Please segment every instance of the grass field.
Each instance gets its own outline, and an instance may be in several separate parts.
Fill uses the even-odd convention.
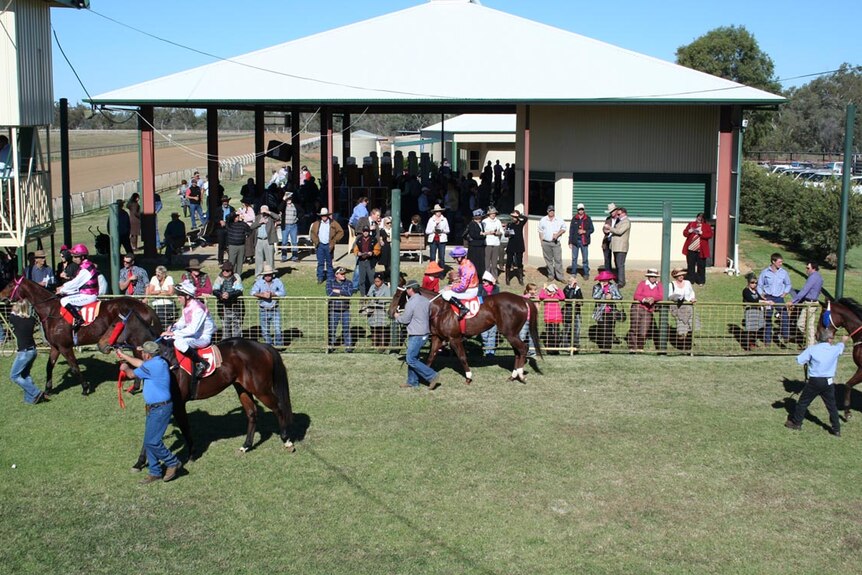
[[[118,408],[112,382],[117,371],[101,357],[83,360],[89,376],[105,382],[87,399],[70,387],[46,405],[23,406],[18,388],[8,382],[0,388],[0,509],[2,513],[0,559],[7,573],[414,573],[848,573],[856,570],[862,549],[862,502],[855,459],[862,443],[858,420],[846,426],[841,440],[831,437],[815,419],[796,434],[782,427],[801,373],[791,359],[767,358],[746,360],[633,357],[610,365],[607,357],[546,358],[526,385],[504,383],[504,366],[479,366],[474,386],[463,386],[450,368],[442,370],[444,385],[436,392],[399,390],[405,372],[396,358],[365,355],[332,358],[322,370],[319,356],[288,356],[293,404],[304,435],[295,454],[287,454],[274,434],[275,418],[267,411],[255,450],[239,454],[246,421],[232,392],[190,406],[192,425],[204,452],[175,483],[140,486],[128,469],[139,449],[143,427],[142,398],[131,398],[125,412]],[[812,406],[813,418],[828,421],[820,400]],[[179,448],[176,433],[169,427],[168,447]],[[844,358],[839,376],[846,379],[851,362]],[[0,371],[9,372],[9,358],[3,358]],[[44,357],[35,372],[43,374]]]

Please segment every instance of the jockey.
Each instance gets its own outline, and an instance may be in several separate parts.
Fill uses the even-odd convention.
[[[441,290],[440,294],[443,299],[459,308],[459,319],[462,319],[468,312],[468,308],[459,300],[476,298],[478,294],[479,280],[474,264],[467,257],[467,250],[462,246],[457,246],[451,251],[451,255],[458,263],[458,272],[459,278],[457,282],[452,284]]]
[[[88,259],[89,252],[86,246],[82,244],[77,244],[71,248],[70,252],[73,263],[77,264],[79,268],[76,276],[57,288],[57,293],[62,295],[59,303],[68,310],[74,318],[73,329],[77,331],[83,323],[83,319],[78,308],[96,301],[99,292],[98,271],[97,266]]]
[[[210,345],[216,326],[207,308],[200,300],[195,297],[196,289],[190,281],[184,280],[179,286],[175,287],[175,293],[180,299],[182,310],[180,318],[166,331],[161,334],[165,338],[173,338],[175,348],[192,360],[194,365],[193,374],[196,379],[209,368],[209,363],[199,356],[197,349]]]

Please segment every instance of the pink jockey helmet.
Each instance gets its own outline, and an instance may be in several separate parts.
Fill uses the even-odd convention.
[[[90,255],[88,249],[84,244],[77,244],[72,247],[70,251],[71,255],[84,256]]]

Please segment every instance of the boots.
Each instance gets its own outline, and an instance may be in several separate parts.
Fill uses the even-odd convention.
[[[464,318],[467,314],[469,310],[463,303],[460,299],[453,297],[450,301],[450,303],[454,303],[459,310],[458,319],[460,320]]]
[[[77,330],[81,327],[84,322],[83,318],[80,313],[79,309],[75,306],[71,304],[67,304],[65,307],[70,313],[74,318],[72,326],[73,330]]]
[[[505,267],[505,282],[507,286],[510,285],[511,275],[511,266],[507,265]]]
[[[189,347],[186,353],[192,360],[193,364],[193,378],[198,379],[205,372],[209,369],[209,365],[207,361],[201,358],[197,349]]]

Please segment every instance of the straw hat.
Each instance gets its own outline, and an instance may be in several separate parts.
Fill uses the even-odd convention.
[[[687,270],[684,268],[675,268],[671,273],[672,278],[676,278],[680,276],[684,276],[687,274]]]
[[[645,273],[646,278],[647,277],[659,277],[659,274],[656,268],[648,268]]]
[[[264,264],[264,265],[261,272],[257,274],[257,277],[261,277],[267,275],[274,275],[274,270],[271,265],[267,264]]]
[[[439,204],[435,204],[432,210],[430,211],[435,212],[443,212],[445,211],[443,207],[442,208]]]

